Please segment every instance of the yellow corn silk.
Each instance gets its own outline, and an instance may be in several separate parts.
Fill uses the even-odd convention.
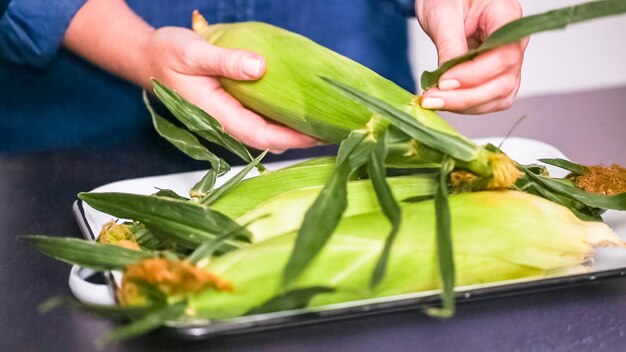
[[[586,270],[582,264],[592,255],[594,246],[620,244],[619,240],[609,227],[600,222],[585,222],[577,218],[566,208],[539,197],[516,191],[487,191],[453,195],[449,197],[452,222],[453,244],[457,286],[462,286],[518,279],[534,278]],[[370,277],[383,247],[390,225],[384,215],[379,211],[344,218],[326,246],[290,288],[317,286],[335,287],[337,291],[316,296],[312,302],[312,306],[438,289],[440,282],[436,255],[435,212],[432,200],[402,205],[403,222],[392,248],[386,276],[373,290],[369,288]],[[233,281],[237,289],[231,292],[209,290],[190,296],[190,307],[200,316],[208,318],[224,318],[238,316],[270,299],[279,292],[282,270],[293,247],[295,234],[289,233],[269,239],[250,247],[234,251],[212,259],[205,269]]]
[[[111,244],[130,249],[139,250],[141,249],[137,242],[132,232],[128,226],[124,224],[118,224],[114,221],[110,221],[103,226],[98,238],[97,237],[97,242],[105,244]]]
[[[152,285],[168,296],[179,296],[199,292],[208,289],[220,291],[230,291],[234,288],[231,282],[198,267],[189,261],[173,260],[162,258],[151,258],[138,262],[127,267],[123,274],[122,285],[117,294],[119,300],[122,305],[142,306],[149,303],[148,298],[141,291],[140,286],[136,284],[137,281]]]

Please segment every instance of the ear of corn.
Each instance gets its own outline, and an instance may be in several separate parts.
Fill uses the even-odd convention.
[[[457,285],[461,286],[532,277],[542,277],[553,273],[584,270],[580,265],[593,254],[593,246],[619,243],[619,239],[605,224],[581,221],[565,208],[538,197],[515,191],[489,191],[449,196],[450,204],[457,276]],[[440,288],[436,260],[436,248],[434,230],[434,208],[431,201],[402,205],[404,220],[392,250],[387,274],[378,286],[372,290],[368,286],[371,273],[384,242],[384,236],[390,227],[382,213],[377,211],[344,218],[326,247],[295,283],[295,287],[324,286],[337,287],[337,292],[320,295],[313,300],[312,305],[317,305],[436,289]],[[199,316],[210,318],[226,318],[240,315],[269,299],[280,291],[280,270],[285,263],[295,238],[293,232],[266,240],[251,247],[232,252],[211,261],[205,269],[231,281],[234,288],[232,292],[206,291],[191,298],[190,307]]]
[[[304,163],[279,170],[266,172],[258,176],[240,182],[232,192],[228,192],[211,204],[212,209],[220,212],[232,218],[236,218],[253,209],[262,202],[282,193],[297,189],[309,187],[315,187],[323,185],[330,176],[334,170],[334,159],[324,158],[313,159]]]
[[[224,88],[244,104],[257,112],[293,128],[326,141],[337,143],[346,138],[350,131],[363,128],[373,114],[359,104],[339,94],[321,80],[320,76],[339,79],[347,84],[357,87],[396,106],[400,106],[412,112],[418,119],[429,127],[452,133],[458,133],[433,112],[421,108],[413,102],[414,96],[407,91],[369,69],[322,46],[302,36],[265,23],[255,22],[207,25],[201,15],[196,12],[193,17],[193,27],[196,32],[205,38],[212,44],[223,47],[250,50],[263,55],[267,63],[266,75],[258,81],[244,82],[221,79]]]
[[[358,87],[361,91],[405,112],[428,128],[453,136],[469,144],[474,145],[433,111],[421,108],[412,94],[362,65],[338,54],[302,36],[265,23],[251,22],[208,25],[201,15],[195,11],[193,18],[193,29],[212,44],[223,47],[250,50],[263,55],[267,63],[267,69],[263,78],[256,81],[237,81],[225,78],[220,78],[223,87],[246,106],[264,116],[304,133],[329,142],[338,143],[345,139],[351,131],[364,128],[373,115],[366,107],[341,94],[322,79],[329,78],[352,87]],[[493,171],[502,163],[513,165],[509,160],[500,160],[496,163],[489,159],[490,153],[475,146],[477,155],[475,160],[469,161],[461,165],[486,178],[501,176]],[[442,154],[420,145],[418,154],[414,144],[408,143],[405,150],[392,150],[391,159],[406,158],[415,163],[439,162]],[[515,180],[508,177],[503,180],[499,179],[494,183],[494,188],[511,186]],[[396,129],[391,129],[392,139],[411,141],[408,136]]]
[[[297,231],[302,222],[305,212],[312,204],[322,189],[321,186],[306,187],[283,193],[260,204],[255,208],[241,216],[237,221],[241,224],[249,223],[247,229],[253,234],[254,242],[257,243],[282,234]],[[345,217],[378,211],[380,207],[374,190],[371,185],[369,180],[356,180],[348,183],[348,207],[344,213]],[[433,175],[425,175],[423,176],[413,176],[393,177],[386,179],[394,195],[400,199],[432,195],[436,185]]]

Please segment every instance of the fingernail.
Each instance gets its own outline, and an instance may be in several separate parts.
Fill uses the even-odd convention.
[[[261,67],[261,62],[259,59],[253,58],[245,58],[242,65],[242,73],[250,78],[255,78],[259,76]]]
[[[440,90],[444,91],[448,90],[452,90],[460,87],[460,82],[456,80],[452,79],[448,80],[443,80],[439,82],[438,87]]]
[[[281,154],[285,152],[287,150],[285,149],[270,149],[270,152],[274,154]]]
[[[443,107],[444,105],[444,100],[440,98],[429,98],[431,97],[422,99],[421,104],[422,107],[428,109],[439,109]]]

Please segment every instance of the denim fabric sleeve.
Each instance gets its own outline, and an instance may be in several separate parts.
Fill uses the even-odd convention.
[[[0,58],[13,63],[33,66],[40,68],[46,67],[55,57],[71,20],[79,9],[83,6],[86,0],[12,0],[0,21]]]

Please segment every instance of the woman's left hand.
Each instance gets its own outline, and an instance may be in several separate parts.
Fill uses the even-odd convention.
[[[451,69],[440,78],[438,87],[430,89],[424,93],[421,102],[422,108],[446,110],[466,114],[482,114],[507,109],[512,105],[520,85],[521,69],[524,51],[529,39],[525,39],[520,42],[506,45],[481,54],[472,60],[461,64]],[[517,0],[416,0],[416,13],[419,23],[435,44],[437,48],[439,64],[463,54],[469,49],[477,47],[492,33],[505,24],[522,16],[521,6]]]

